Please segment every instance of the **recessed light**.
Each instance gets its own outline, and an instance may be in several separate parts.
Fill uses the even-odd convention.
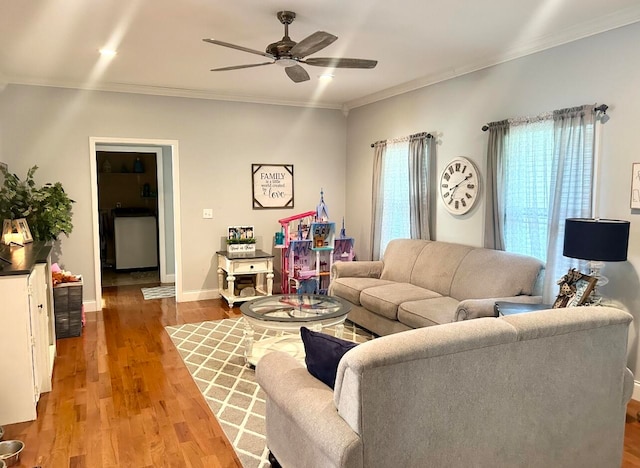
[[[116,55],[117,53],[117,51],[111,49],[103,48],[104,49],[100,49],[99,51],[102,56],[108,57],[112,57]]]
[[[319,80],[324,81],[331,81],[334,77],[334,75],[329,73],[326,73],[318,76]]]

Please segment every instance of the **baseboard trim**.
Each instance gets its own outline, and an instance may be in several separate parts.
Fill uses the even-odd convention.
[[[213,289],[211,290],[203,290],[187,291],[183,291],[179,302],[191,302],[195,301],[213,299],[220,298],[220,294],[218,289]]]
[[[97,307],[97,302],[94,300],[90,301],[83,301],[83,305],[85,313],[86,312],[96,312],[102,309]]]
[[[638,401],[640,401],[640,381],[636,381],[638,380],[634,381],[634,387],[632,395],[632,399]]]
[[[167,274],[165,277],[166,281],[162,282],[165,283],[175,283],[175,274]]]

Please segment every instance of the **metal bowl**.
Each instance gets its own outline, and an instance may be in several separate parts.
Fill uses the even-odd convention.
[[[0,441],[0,460],[4,461],[8,467],[15,465],[18,463],[20,453],[24,448],[24,443],[18,440]]]

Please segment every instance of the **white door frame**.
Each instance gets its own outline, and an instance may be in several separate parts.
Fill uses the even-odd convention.
[[[178,140],[172,140],[127,138],[101,137],[89,137],[90,170],[91,174],[91,202],[93,229],[93,249],[95,280],[96,310],[102,310],[101,262],[100,257],[98,186],[97,181],[98,173],[96,157],[97,148],[118,151],[142,151],[155,152],[157,156],[156,166],[158,167],[158,211],[160,255],[162,259],[160,263],[161,269],[161,281],[167,280],[165,256],[164,213],[164,200],[161,189],[163,181],[162,166],[162,154],[161,147],[171,147],[172,169],[173,199],[174,214],[173,218],[174,236],[175,270],[176,302],[182,302],[182,281],[180,211],[179,162]]]
[[[154,153],[156,157],[157,199],[158,221],[158,232],[160,279],[162,283],[175,283],[175,274],[167,275],[166,243],[165,234],[164,188],[163,169],[162,159],[163,155],[161,147],[130,146],[97,144],[96,151],[120,152],[132,153],[130,152],[149,153]]]

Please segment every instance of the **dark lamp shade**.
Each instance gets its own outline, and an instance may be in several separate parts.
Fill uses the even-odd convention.
[[[563,255],[567,257],[595,261],[625,261],[627,257],[630,223],[623,220],[580,218],[568,218],[565,225],[564,246]]]

